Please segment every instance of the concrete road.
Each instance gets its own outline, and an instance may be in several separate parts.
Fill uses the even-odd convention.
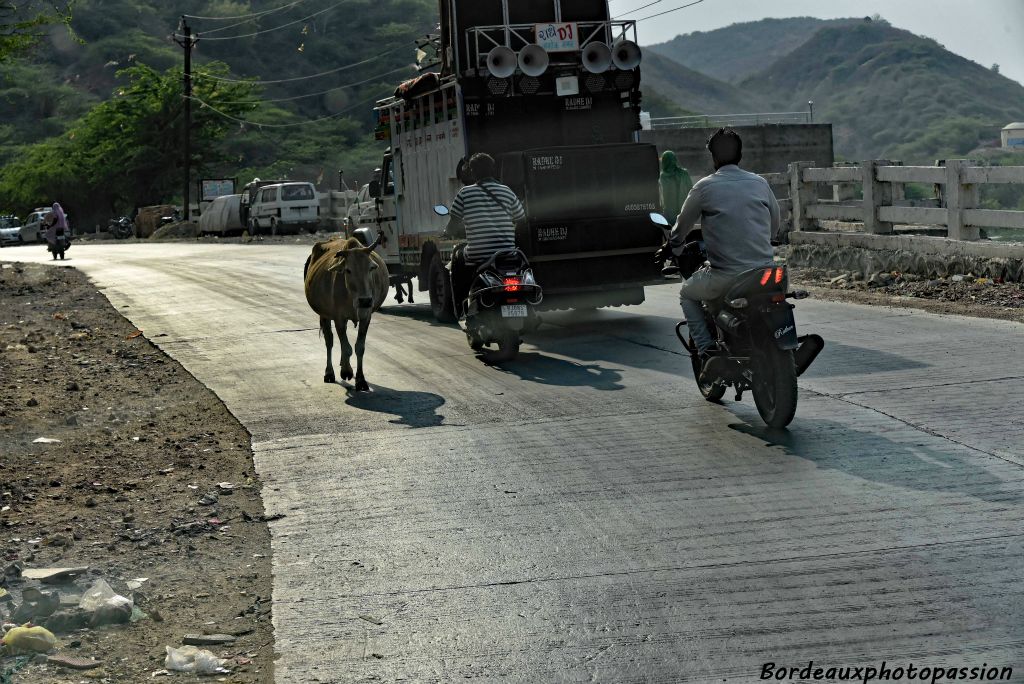
[[[798,304],[798,328],[823,334],[829,346],[802,382],[799,414],[788,433],[768,434],[750,401],[713,406],[700,398],[671,329],[678,317],[675,285],[650,288],[644,307],[551,315],[514,364],[489,368],[471,353],[458,329],[434,324],[425,305],[388,305],[371,326],[366,371],[373,393],[357,395],[321,382],[325,352],[300,287],[307,247],[165,245],[75,247],[70,263],[85,270],[124,314],[219,395],[251,432],[268,513],[287,516],[272,524],[279,682],[421,681],[604,682],[755,681],[769,661],[779,666],[954,667],[1013,667],[1014,681],[1024,681],[1024,421],[1024,329],[1017,324],[812,301]],[[0,259],[44,257],[40,247],[0,251]]]

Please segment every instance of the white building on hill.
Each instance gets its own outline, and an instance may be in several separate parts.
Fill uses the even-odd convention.
[[[1002,139],[1002,147],[1005,148],[1024,151],[1024,122],[1017,122],[1009,124],[1002,129],[1001,137]]]

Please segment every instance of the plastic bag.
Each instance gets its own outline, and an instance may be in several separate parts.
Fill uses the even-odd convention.
[[[13,654],[24,653],[45,653],[57,647],[57,640],[54,634],[45,628],[40,626],[31,627],[27,626],[13,627],[3,636],[2,643],[6,645]]]
[[[131,620],[134,610],[133,601],[116,593],[104,579],[98,579],[83,596],[78,606],[92,614],[91,625],[95,627],[111,624],[124,624]]]
[[[210,651],[200,649],[194,646],[185,646],[179,649],[168,646],[166,648],[165,668],[172,671],[200,674],[215,674],[229,672],[225,667],[227,660],[218,658]]]

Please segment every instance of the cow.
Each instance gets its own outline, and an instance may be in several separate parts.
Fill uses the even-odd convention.
[[[331,327],[332,321],[340,338],[342,347],[341,376],[343,380],[351,380],[353,375],[350,359],[352,350],[346,334],[346,326],[349,321],[359,328],[355,347],[357,366],[355,377],[355,390],[361,392],[370,391],[363,372],[363,360],[366,338],[372,314],[381,308],[389,290],[389,272],[383,259],[374,251],[380,240],[367,247],[354,238],[339,238],[315,244],[304,268],[305,291],[307,302],[320,319],[320,330],[326,342],[327,362],[324,383],[336,383],[332,360],[333,338]]]

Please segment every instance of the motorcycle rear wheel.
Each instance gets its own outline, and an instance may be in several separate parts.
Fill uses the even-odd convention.
[[[795,416],[798,397],[796,369],[793,352],[789,350],[781,350],[773,345],[760,354],[760,360],[755,364],[752,390],[756,406],[761,417],[769,427],[780,429],[788,426]]]
[[[506,330],[501,333],[497,343],[499,348],[493,355],[493,359],[498,362],[513,361],[518,355],[521,342],[518,331]]]
[[[718,383],[702,384],[700,380],[701,370],[702,372],[700,357],[699,355],[691,355],[691,363],[693,370],[694,378],[700,392],[705,399],[711,402],[719,402],[725,394],[727,388],[724,384]],[[689,343],[691,349],[696,349],[696,346],[691,336]]]

